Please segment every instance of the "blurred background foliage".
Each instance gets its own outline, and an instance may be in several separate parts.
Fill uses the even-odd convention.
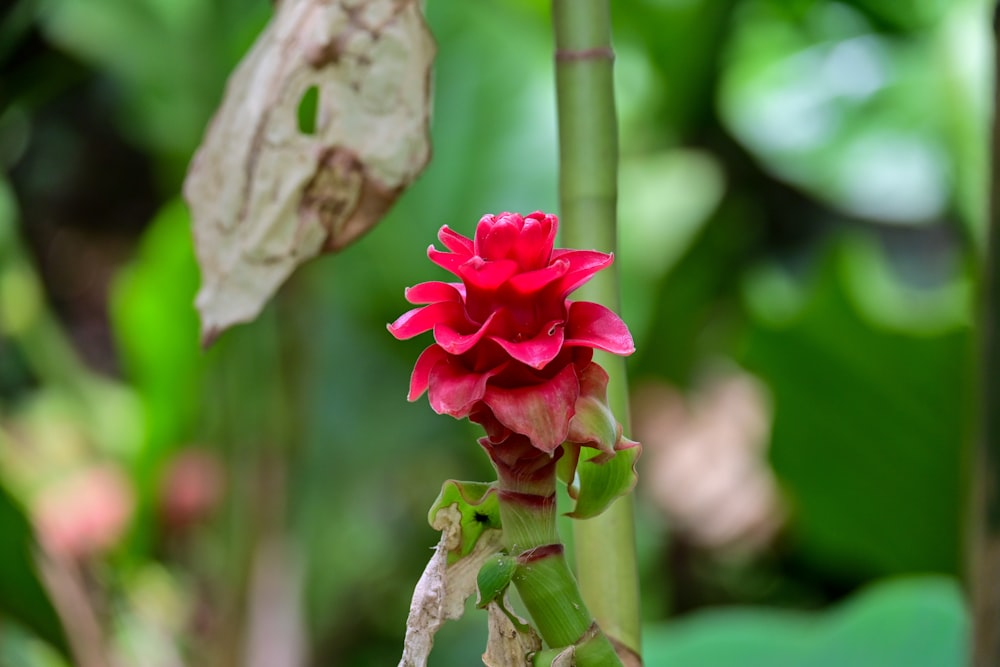
[[[13,0],[0,13],[0,666],[125,665],[388,665],[398,659],[410,592],[436,539],[424,515],[445,478],[490,479],[472,429],[404,400],[409,370],[424,341],[395,342],[383,327],[405,309],[402,288],[436,276],[422,253],[442,223],[468,234],[483,212],[556,210],[556,148],[548,5],[538,0],[426,3],[437,45],[432,164],[381,225],[344,253],[313,262],[291,280],[259,320],[229,332],[209,351],[199,350],[193,299],[198,283],[186,210],[178,195],[183,173],[232,69],[273,11],[266,0]],[[638,527],[649,665],[964,665],[968,625],[957,579],[963,567],[963,505],[976,364],[972,324],[985,227],[991,44],[986,0],[639,0],[613,4],[622,153],[620,269],[624,306],[639,352],[628,361],[635,392],[635,432],[644,443]],[[434,665],[477,664],[485,636],[481,614],[471,613],[438,636]]]

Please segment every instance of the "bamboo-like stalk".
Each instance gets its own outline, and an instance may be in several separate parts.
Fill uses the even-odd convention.
[[[573,664],[579,667],[622,667],[614,647],[589,612],[566,560],[556,527],[555,487],[556,483],[555,468],[552,464],[547,474],[539,478],[527,489],[522,482],[507,478],[498,467],[499,503],[505,549],[518,563],[512,580],[540,635],[557,653],[566,647],[575,647]]]
[[[609,0],[553,0],[552,11],[555,36],[556,84],[560,154],[560,211],[564,246],[614,252],[617,244],[616,218],[618,149],[617,126],[613,89],[613,53],[611,42]],[[582,595],[599,623],[614,643],[625,664],[641,664],[638,577],[635,548],[633,500],[631,496],[619,499],[600,517],[574,523],[577,567]],[[609,403],[628,433],[628,399],[624,361],[618,357],[599,353],[599,363],[609,372]],[[614,267],[597,275],[580,293],[617,311],[620,301],[617,271]]]
[[[982,358],[980,369],[981,394],[979,436],[974,458],[974,517],[970,593],[973,601],[974,638],[973,645],[973,666],[989,667],[1000,663],[1000,118],[995,111],[1000,108],[1000,53],[999,49],[994,64],[994,85],[995,107],[993,124],[989,227],[985,266],[983,272],[980,338]],[[1000,6],[994,16],[993,29],[996,43],[1000,43]]]

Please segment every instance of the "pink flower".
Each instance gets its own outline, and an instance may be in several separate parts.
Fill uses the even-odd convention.
[[[111,464],[101,464],[85,468],[53,483],[42,490],[33,502],[32,515],[41,542],[50,554],[71,560],[81,560],[101,554],[113,548],[121,539],[133,514],[135,503],[134,491],[128,479],[118,466]]]
[[[427,390],[434,411],[460,418],[471,416],[486,427],[491,441],[498,444],[513,433],[527,437],[533,447],[551,454],[569,437],[582,387],[591,384],[593,348],[627,356],[635,350],[628,328],[615,313],[596,303],[567,300],[567,295],[614,261],[611,255],[595,251],[553,248],[558,222],[555,216],[536,212],[525,217],[512,213],[484,216],[477,225],[474,241],[443,226],[437,236],[448,252],[429,247],[428,254],[433,262],[457,276],[461,282],[424,282],[406,290],[406,300],[422,306],[408,311],[387,328],[396,338],[407,339],[432,329],[435,342],[419,356],[410,380],[409,400],[416,400]]]

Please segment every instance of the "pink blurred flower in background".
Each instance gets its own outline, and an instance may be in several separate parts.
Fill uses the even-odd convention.
[[[55,482],[41,490],[33,502],[32,515],[42,546],[52,555],[72,560],[84,559],[105,552],[117,544],[123,535],[134,511],[135,499],[129,480],[117,466],[110,464],[100,464],[83,469]]]
[[[168,528],[175,530],[182,530],[194,525],[210,516],[222,499],[226,484],[224,464],[211,450],[193,447],[178,451],[169,461],[161,481],[159,500],[159,508],[161,517]]]

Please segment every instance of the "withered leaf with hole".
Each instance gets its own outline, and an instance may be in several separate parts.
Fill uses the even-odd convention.
[[[399,195],[413,181],[429,160],[430,70],[436,48],[417,0],[282,0],[274,17],[230,78],[224,98],[192,162],[183,189],[191,210],[202,283],[196,302],[201,315],[203,342],[207,344],[231,324],[251,320],[296,267],[321,252],[341,249],[376,224]],[[300,106],[309,95],[316,95],[316,117],[300,125]]]
[[[502,533],[499,529],[487,529],[479,535],[471,552],[449,565],[448,552],[457,549],[462,540],[462,516],[457,503],[436,512],[434,528],[441,531],[441,539],[414,590],[407,622],[403,653],[397,667],[426,667],[436,633],[447,620],[456,620],[463,615],[466,601],[477,589],[477,575],[482,565],[501,549]]]

